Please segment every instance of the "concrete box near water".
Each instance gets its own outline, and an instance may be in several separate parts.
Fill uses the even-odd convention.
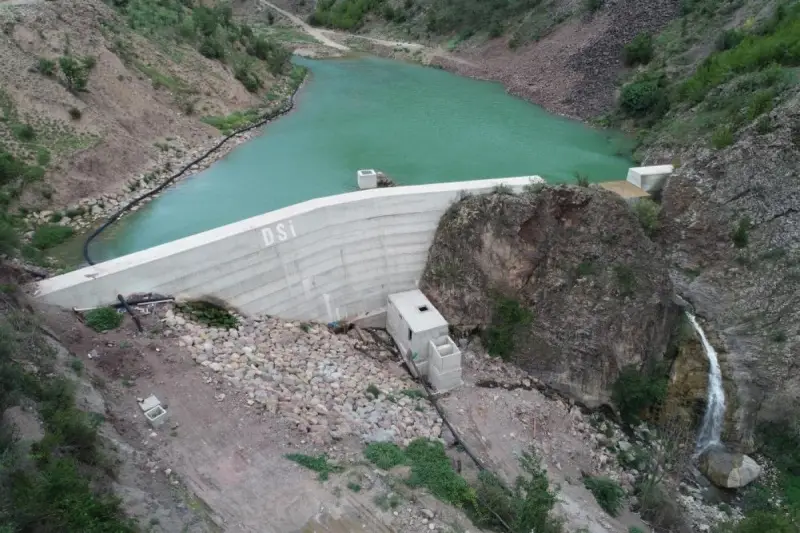
[[[366,169],[364,170],[358,170],[357,174],[357,178],[358,184],[359,189],[373,189],[377,187],[378,177],[377,172],[372,169]]]
[[[629,169],[626,180],[636,186],[649,193],[657,192],[662,188],[666,180],[672,173],[675,168],[671,165],[657,165],[659,166],[634,167]]]

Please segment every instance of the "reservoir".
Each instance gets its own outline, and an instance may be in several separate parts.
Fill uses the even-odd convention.
[[[438,69],[371,57],[336,60],[295,60],[310,68],[310,77],[298,95],[295,110],[267,126],[258,137],[242,145],[208,169],[181,182],[138,211],[123,218],[92,243],[92,257],[97,261],[120,256],[316,197],[356,190],[356,170],[373,167],[388,174],[399,186],[486,178],[539,175],[551,183],[573,182],[576,171],[587,175],[590,181],[624,180],[630,161],[623,155],[631,143],[620,135],[547,113],[541,108],[505,93],[502,85],[460,77]]]

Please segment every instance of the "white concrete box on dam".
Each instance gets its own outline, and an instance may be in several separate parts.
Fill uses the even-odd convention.
[[[658,166],[634,167],[629,169],[626,180],[630,183],[640,188],[648,193],[653,193],[661,190],[666,180],[672,173],[675,168],[671,165],[656,165]]]
[[[420,290],[411,290],[389,295],[387,309],[387,330],[399,348],[403,357],[412,360],[421,374],[427,378],[436,391],[442,392],[461,386],[461,352],[449,336],[448,323]],[[413,373],[413,366],[409,365]]]
[[[357,180],[359,189],[363,190],[366,189],[373,189],[377,187],[378,183],[378,173],[373,169],[365,169],[357,171]]]

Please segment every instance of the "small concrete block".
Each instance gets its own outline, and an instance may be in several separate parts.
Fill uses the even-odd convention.
[[[429,380],[431,384],[437,392],[443,392],[451,390],[462,385],[461,372],[460,367],[459,370],[442,373],[434,366],[429,366]]]
[[[139,405],[142,411],[145,412],[149,411],[156,407],[162,405],[158,398],[152,395],[140,402]]]
[[[372,189],[377,187],[377,172],[373,169],[366,169],[362,170],[357,170],[357,180],[359,189]]]
[[[442,355],[438,350],[432,349],[430,354],[429,361],[430,367],[436,367],[439,373],[446,373],[451,371],[460,370],[461,366],[461,354],[459,350],[449,355]]]
[[[166,421],[167,417],[167,412],[164,408],[158,405],[144,413],[149,423],[154,427],[158,427]]]

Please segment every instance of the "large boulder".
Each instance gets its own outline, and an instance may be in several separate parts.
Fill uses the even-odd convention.
[[[700,459],[700,469],[713,484],[721,488],[732,489],[737,489],[745,486],[757,479],[760,475],[762,470],[759,464],[749,456],[739,453],[733,453],[720,449],[711,449],[703,454]]]
[[[679,308],[673,301],[673,289],[660,252],[643,231],[637,217],[620,197],[601,188],[543,187],[517,195],[498,193],[461,199],[442,217],[419,285],[452,325],[489,326],[499,309],[498,302],[514,301],[529,318],[513,330],[511,361],[542,379],[545,383],[592,407],[609,402],[611,386],[622,368],[630,364],[642,367],[663,357]]]

